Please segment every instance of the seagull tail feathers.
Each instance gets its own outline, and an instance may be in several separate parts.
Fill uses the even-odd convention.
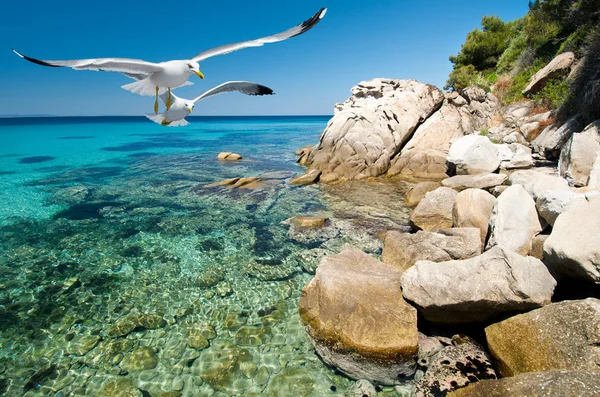
[[[162,125],[162,123],[165,119],[165,115],[162,113],[157,114],[149,113],[148,114],[144,114],[144,116],[148,118],[150,120],[160,125]]]
[[[121,88],[134,93],[144,96],[154,96],[156,93],[156,86],[150,82],[149,77],[141,80],[121,86]],[[159,94],[166,92],[166,88],[159,88]]]

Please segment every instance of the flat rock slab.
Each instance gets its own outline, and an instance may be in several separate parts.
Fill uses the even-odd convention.
[[[406,192],[405,199],[406,204],[410,206],[416,206],[425,196],[425,194],[438,188],[442,185],[438,182],[432,181],[427,181],[418,183],[413,186]]]
[[[549,175],[548,174],[533,170],[520,170],[512,173],[509,177],[508,182],[510,185],[514,185],[518,184],[522,185],[525,189],[532,197],[535,200],[542,195],[545,191],[552,190],[569,190],[569,186],[567,181],[559,176]]]
[[[230,152],[222,152],[218,154],[217,159],[223,161],[230,161],[241,160],[242,158],[242,156],[238,154]]]
[[[488,346],[498,365],[497,366],[502,376],[512,376],[528,372],[546,371],[555,369],[597,371],[600,360],[600,299],[589,298],[584,300],[558,302],[524,314],[518,315],[489,326],[485,330]]]
[[[316,271],[315,277],[303,288],[299,304],[299,313],[315,345],[316,350],[326,363],[336,367],[350,377],[356,379],[365,379],[379,384],[392,385],[399,381],[399,376],[410,376],[415,372],[418,347],[417,314],[415,309],[403,300],[400,288],[401,270],[380,261],[351,246],[345,246],[341,254],[324,257]]]
[[[299,228],[317,228],[325,225],[329,219],[328,217],[324,216],[296,216],[289,219],[289,222],[293,224]]]
[[[415,234],[390,231],[386,233],[382,255],[382,261],[395,267],[406,270],[419,260],[428,260],[436,262],[446,261],[454,259],[466,259],[481,254],[482,248],[479,229],[473,228],[454,228],[452,229],[440,229],[435,232],[419,231]]]
[[[402,278],[403,296],[408,300],[416,304],[425,318],[432,322],[450,324],[484,322],[504,313],[530,310],[550,303],[556,282],[541,261],[532,257],[524,257],[502,247],[495,247],[474,258],[436,263],[429,261],[419,261],[405,272]]]
[[[600,372],[582,371],[554,370],[550,371],[525,373],[512,377],[495,380],[484,380],[447,394],[447,397],[521,397],[525,396],[546,397],[571,396],[584,397],[595,397],[600,395]]]
[[[590,197],[573,199],[567,206],[564,212],[557,217],[551,234],[544,244],[544,259],[552,271],[562,277],[577,278],[592,281],[600,285],[600,196],[596,195]]]
[[[455,190],[445,187],[440,187],[433,191],[426,193],[424,197],[413,211],[410,217],[410,221],[419,228],[425,230],[431,230],[445,228],[451,228],[453,224],[452,217],[452,211],[457,193]]]
[[[306,172],[305,174],[294,177],[290,182],[291,185],[301,186],[310,185],[316,183],[321,175],[321,171],[313,169]]]
[[[470,188],[482,189],[486,190],[502,184],[509,178],[506,174],[498,174],[490,173],[488,174],[466,175],[457,175],[449,178],[442,181],[442,186],[448,187],[460,191]]]

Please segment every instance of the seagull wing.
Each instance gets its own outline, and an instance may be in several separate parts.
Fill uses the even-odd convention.
[[[207,91],[197,97],[192,101],[195,103],[200,100],[216,95],[228,92],[240,92],[247,95],[259,96],[266,95],[270,95],[274,94],[273,90],[265,86],[249,82],[243,81],[229,81],[231,82],[226,82]]]
[[[24,55],[13,49],[13,52],[23,59],[40,65],[52,67],[70,67],[76,70],[83,70],[106,71],[125,73],[132,74],[138,76],[142,74],[148,75],[163,70],[162,66],[158,64],[135,59],[121,58],[102,58],[92,59],[70,60],[41,60]]]
[[[300,24],[285,31],[274,35],[253,40],[231,44],[220,46],[200,53],[193,58],[194,61],[198,62],[214,56],[226,54],[231,52],[250,47],[258,47],[263,45],[266,43],[272,43],[285,40],[292,37],[299,35],[309,30],[317,24],[324,16],[327,10],[326,8],[322,8],[309,19]]]

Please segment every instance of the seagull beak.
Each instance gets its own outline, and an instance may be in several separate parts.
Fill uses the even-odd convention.
[[[192,113],[193,109],[193,107],[188,107],[189,112]]]
[[[204,74],[202,72],[198,70],[199,71],[194,71],[194,75],[195,74],[202,79],[204,79]]]

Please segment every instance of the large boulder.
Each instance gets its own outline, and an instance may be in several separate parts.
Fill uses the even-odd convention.
[[[446,179],[441,182],[442,186],[452,188],[458,191],[471,188],[482,189],[489,189],[502,184],[507,180],[508,176],[505,174],[500,174],[491,173],[487,174],[465,175],[456,175]]]
[[[417,260],[427,260],[438,262],[456,259],[465,259],[481,254],[482,247],[479,230],[475,228],[454,228],[452,229],[440,229],[435,232],[419,231],[415,234],[390,231],[386,233],[382,255],[382,261],[398,268],[405,270],[412,266]]]
[[[412,80],[373,79],[369,81],[365,81],[352,88],[352,97],[343,103],[336,105],[334,115],[323,132],[319,144],[313,148],[307,160],[309,166],[322,172],[321,181],[326,182],[337,180],[361,179],[386,173],[390,166],[390,159],[399,152],[402,147],[409,139],[417,127],[442,105],[443,93],[435,87]]]
[[[545,128],[542,132],[532,143],[534,151],[544,154],[547,158],[556,158],[560,153],[560,151],[563,146],[575,132],[581,131],[584,127],[581,116],[577,115],[569,119],[563,124],[559,126],[555,125],[551,125]]]
[[[484,380],[449,393],[446,397],[521,397],[525,396],[546,397],[568,396],[587,397],[595,397],[600,395],[600,372],[585,371],[551,370],[551,371],[523,373],[515,376],[496,380]]]
[[[433,397],[442,396],[451,391],[460,388],[477,381],[487,379],[496,379],[496,375],[492,365],[492,359],[476,341],[466,335],[455,335],[452,339],[452,344],[444,347],[436,354],[430,358],[427,370],[422,378],[417,381],[411,397]]]
[[[559,174],[575,186],[587,186],[589,177],[597,157],[600,152],[600,120],[588,125],[581,133],[574,133],[562,148],[559,161]]]
[[[542,192],[536,201],[536,207],[540,216],[549,224],[553,226],[558,216],[565,210],[567,206],[573,199],[585,197],[585,194],[575,192],[571,190],[563,189],[557,190],[549,190]]]
[[[542,195],[543,192],[550,190],[569,190],[568,182],[564,179],[558,176],[548,174],[533,170],[521,170],[513,172],[509,177],[508,182],[511,185],[522,185],[531,196],[535,200]]]
[[[448,153],[447,162],[453,165],[457,175],[467,175],[489,173],[493,172],[498,169],[500,162],[498,155],[498,149],[487,137],[478,135],[467,135],[453,142]]]
[[[452,227],[452,210],[457,193],[455,190],[445,187],[440,187],[435,190],[426,193],[424,199],[420,201],[413,211],[410,217],[410,221],[419,228],[425,230],[431,230]]]
[[[491,92],[487,92],[483,89],[474,85],[466,88],[462,93],[468,103],[469,111],[472,115],[473,125],[475,130],[480,130],[488,127],[490,123],[499,115],[502,108],[500,101]]]
[[[597,371],[600,360],[600,350],[597,346],[600,342],[600,300],[592,298],[583,300],[558,302],[530,312],[512,317],[487,327],[485,331],[489,349],[496,360],[497,368],[503,376],[514,376],[522,373],[544,371],[556,369]]]
[[[587,186],[591,189],[600,190],[600,151],[597,155],[591,170]]]
[[[429,261],[419,261],[405,272],[402,278],[403,297],[415,304],[426,319],[433,322],[449,324],[462,323],[485,322],[505,313],[531,310],[549,304],[556,282],[541,261],[532,257],[524,257],[501,247],[495,247],[479,256],[464,260],[457,260],[437,263]]]
[[[543,230],[539,220],[535,202],[522,185],[511,185],[497,198],[493,208],[489,224],[490,232],[488,243],[486,248],[490,248],[498,245],[511,250],[522,255],[527,255],[531,250],[533,238]]]
[[[523,95],[527,95],[534,94],[543,88],[547,81],[558,76],[568,74],[569,71],[575,59],[574,53],[570,52],[565,52],[558,55],[543,68],[533,75],[530,82],[526,88],[522,91]]]
[[[453,225],[457,228],[467,228],[474,227],[479,229],[482,245],[484,244],[488,233],[489,222],[496,199],[493,195],[483,190],[477,189],[467,189],[458,193],[456,197],[452,212],[453,218]]]
[[[417,314],[415,309],[402,298],[400,286],[401,270],[380,261],[351,246],[345,246],[341,254],[324,257],[316,271],[315,277],[303,288],[299,304],[300,315],[314,343],[316,350],[326,363],[334,366],[350,377],[356,379],[366,379],[375,383],[390,385],[397,383],[400,378],[411,375],[415,372],[418,347]]]
[[[584,279],[600,284],[600,196],[596,195],[587,198],[578,198],[571,201],[567,206],[564,212],[557,217],[550,237],[544,242],[544,257],[551,270],[560,276]]]

